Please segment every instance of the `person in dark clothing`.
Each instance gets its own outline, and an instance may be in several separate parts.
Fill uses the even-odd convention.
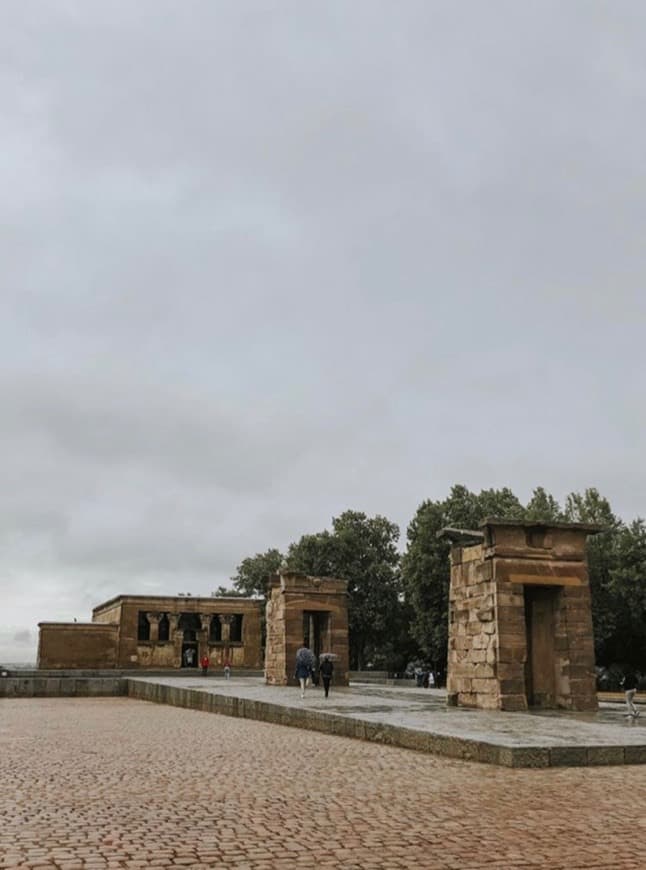
[[[330,658],[324,657],[320,664],[319,671],[323,684],[325,696],[326,699],[329,694],[329,690],[334,668],[333,663]]]
[[[640,716],[636,708],[634,703],[634,699],[637,689],[638,681],[636,675],[632,670],[628,670],[624,675],[622,682],[622,686],[624,690],[627,710],[627,715],[634,717]]]

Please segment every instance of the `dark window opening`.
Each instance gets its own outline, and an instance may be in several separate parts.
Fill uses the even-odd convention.
[[[179,628],[183,633],[183,638],[185,642],[195,642],[197,639],[197,634],[201,629],[201,623],[199,615],[195,613],[181,613],[178,623]]]
[[[170,624],[168,614],[163,613],[159,621],[158,638],[160,642],[164,642],[169,641],[170,631]]]
[[[212,617],[210,625],[209,634],[209,641],[215,643],[222,642],[222,626],[218,615],[217,614]]]
[[[138,641],[150,641],[150,625],[145,611],[138,611]]]
[[[242,642],[243,616],[242,614],[233,614],[230,625],[230,642]]]

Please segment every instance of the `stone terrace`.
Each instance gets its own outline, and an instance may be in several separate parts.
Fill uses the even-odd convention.
[[[348,736],[459,758],[516,767],[535,767],[646,763],[646,716],[637,720],[625,719],[623,704],[603,704],[599,713],[515,713],[446,707],[445,693],[435,690],[354,685],[349,688],[332,688],[329,699],[325,699],[321,689],[310,689],[302,702],[297,688],[266,687],[262,680],[250,678],[227,681],[218,678],[140,677],[129,681],[129,695],[133,697]]]

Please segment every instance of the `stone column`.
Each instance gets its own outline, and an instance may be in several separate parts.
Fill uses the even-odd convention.
[[[208,655],[208,643],[211,618],[211,614],[199,614],[201,629],[197,634],[198,648],[198,655],[200,662],[204,655]]]
[[[179,628],[179,614],[173,613],[169,613],[169,638],[173,644],[174,648],[175,663],[175,667],[180,668],[181,666],[181,657],[183,638],[183,632]]]
[[[222,627],[221,637],[223,645],[223,662],[225,662],[228,658],[230,662],[230,652],[229,648],[230,640],[230,628],[233,616],[229,614],[220,614],[218,617]]]
[[[161,613],[155,612],[147,612],[146,614],[150,627],[150,636],[149,638],[152,643],[157,643],[159,638],[159,622],[161,618]]]

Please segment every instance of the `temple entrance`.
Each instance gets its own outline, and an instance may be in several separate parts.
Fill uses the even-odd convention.
[[[330,651],[329,627],[330,623],[330,613],[327,611],[303,611],[303,635],[304,643],[309,646],[314,655],[318,658],[322,652]]]
[[[198,665],[198,648],[196,642],[185,642],[182,644],[181,665],[182,668],[196,668]]]
[[[544,708],[556,708],[555,618],[559,587],[525,585],[524,592],[527,656],[525,667],[525,687],[528,706]]]

